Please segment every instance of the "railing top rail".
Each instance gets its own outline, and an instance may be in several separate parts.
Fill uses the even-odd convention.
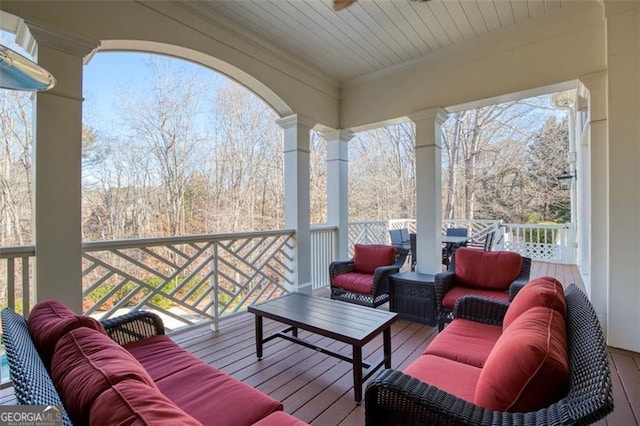
[[[351,225],[370,224],[386,224],[390,221],[384,220],[371,220],[367,221],[352,221],[348,223]]]
[[[338,229],[338,227],[334,225],[316,224],[312,224],[311,227],[311,231],[334,231]]]
[[[294,234],[295,230],[273,230],[267,231],[240,232],[219,234],[213,234],[193,235],[169,237],[153,238],[129,239],[102,241],[84,242],[82,245],[83,251],[88,252],[95,251],[144,247],[160,246],[170,244],[185,244],[197,242],[205,242],[231,239],[250,238],[264,236],[285,235]]]
[[[35,246],[31,245],[29,246],[16,246],[0,247],[0,259],[17,258],[28,256],[32,257],[35,256]]]
[[[512,228],[525,228],[548,229],[568,229],[570,226],[570,224],[558,224],[554,225],[548,224],[519,224],[507,223],[503,223],[499,226],[505,228],[507,227]]]

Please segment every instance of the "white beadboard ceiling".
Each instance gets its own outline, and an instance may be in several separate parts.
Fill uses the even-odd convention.
[[[180,6],[205,19],[211,20],[235,33],[248,37],[279,54],[316,70],[321,74],[339,82],[347,81],[405,63],[421,59],[439,50],[470,39],[570,7],[595,0],[432,0],[425,2],[405,0],[361,0],[344,10],[335,13],[332,7],[332,0],[207,0],[196,2],[180,2]]]

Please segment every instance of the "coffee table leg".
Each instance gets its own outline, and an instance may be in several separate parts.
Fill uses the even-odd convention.
[[[386,369],[392,368],[391,367],[391,328],[389,325],[383,332],[383,339],[384,361],[384,365]]]
[[[256,352],[258,360],[261,360],[263,355],[263,318],[259,315],[255,315],[255,324],[256,346]]]
[[[362,348],[354,345],[353,348],[353,366],[354,388],[355,400],[357,405],[361,405],[362,395]]]

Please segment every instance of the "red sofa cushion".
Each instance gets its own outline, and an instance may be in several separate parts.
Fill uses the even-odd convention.
[[[262,419],[252,425],[253,426],[305,426],[309,424],[289,414],[282,411],[277,411]]]
[[[475,388],[482,369],[473,366],[455,361],[449,359],[431,355],[421,355],[404,370],[404,373],[443,390],[469,402],[473,402]]]
[[[569,377],[567,338],[565,320],[558,311],[544,307],[534,307],[520,315],[503,333],[496,343],[482,369],[475,392],[474,402],[478,405],[497,411],[520,412],[534,411],[549,405],[566,395]]]
[[[147,370],[162,393],[176,404],[188,414],[204,424],[233,425],[252,424],[276,411],[284,409],[281,403],[246,384],[213,368],[178,346],[168,336],[158,336],[125,346]]]
[[[493,290],[508,290],[509,286],[520,274],[522,266],[522,257],[519,253],[502,251],[490,252],[466,248],[462,247],[455,251],[455,274],[459,283],[464,286]]]
[[[507,291],[487,290],[477,288],[458,286],[451,288],[444,296],[442,304],[445,308],[453,309],[456,301],[461,297],[471,295],[483,297],[505,302],[509,302],[509,294]]]
[[[545,276],[531,280],[519,291],[511,302],[505,314],[503,321],[503,329],[505,329],[518,317],[532,307],[541,306],[547,307],[556,310],[566,319],[567,308],[562,284],[554,278]]]
[[[201,426],[202,424],[188,415],[171,401],[159,392],[156,388],[152,388],[141,382],[130,380],[126,380],[115,385],[98,396],[94,402],[90,411],[90,419],[89,423],[93,426],[134,425],[162,426],[166,425]],[[214,419],[216,415],[212,414],[210,418]]]
[[[374,274],[376,267],[392,265],[395,264],[396,250],[393,246],[379,245],[368,245],[356,244],[354,247],[354,271],[369,274]]]
[[[88,422],[90,408],[97,397],[103,392],[115,384],[128,379],[140,381],[150,387],[156,387],[152,379],[136,359],[122,347],[108,337],[90,328],[81,327],[71,331],[63,336],[56,346],[52,361],[52,378],[64,405],[73,421],[83,424]]]
[[[375,277],[371,274],[367,274],[356,272],[349,272],[336,275],[332,280],[333,287],[341,288],[347,290],[363,294],[371,294],[373,287],[373,279]]]
[[[459,362],[482,368],[494,345],[502,333],[502,327],[484,324],[478,322],[462,319],[454,319],[443,331],[439,333],[427,347],[424,353],[447,358]]]
[[[60,339],[64,335],[70,331],[79,327],[87,327],[98,331],[106,335],[106,331],[100,322],[91,317],[78,315],[61,302],[54,300],[50,300],[37,303],[32,309],[29,315],[28,322],[28,328],[33,341],[46,367],[50,369],[51,361],[56,344]]]

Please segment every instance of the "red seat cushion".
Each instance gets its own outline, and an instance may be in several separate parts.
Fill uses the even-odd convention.
[[[404,370],[404,373],[443,390],[469,402],[473,402],[474,392],[477,382],[482,370],[477,367],[455,361],[449,359],[431,355],[421,355]]]
[[[227,425],[250,425],[276,411],[283,410],[282,404],[274,399],[201,361],[191,354],[178,346],[168,336],[157,336],[125,346],[147,370],[162,393],[176,404],[188,414],[204,424]]]
[[[334,276],[331,282],[333,287],[341,288],[347,290],[363,294],[371,294],[372,292],[374,274],[367,274],[356,272],[349,272]]]
[[[428,346],[423,353],[447,358],[459,362],[482,368],[494,345],[502,333],[502,327],[484,324],[478,322],[461,319],[454,319],[443,331],[438,334]]]
[[[150,387],[156,387],[151,377],[134,357],[122,347],[108,337],[90,328],[81,327],[71,331],[63,336],[56,346],[52,361],[52,371],[51,375],[63,403],[74,423],[86,424],[89,419],[89,411],[96,398],[103,392],[115,384],[125,380],[135,380],[143,383]]]
[[[392,265],[395,264],[396,250],[393,246],[379,245],[368,245],[356,244],[354,247],[354,271],[366,274],[374,274],[376,267]]]
[[[442,304],[445,308],[453,309],[456,301],[461,297],[469,295],[484,297],[500,301],[509,302],[509,293],[506,291],[486,290],[475,288],[458,286],[456,287],[452,287],[444,296]]]
[[[505,329],[519,316],[532,307],[541,306],[547,307],[556,310],[566,319],[567,308],[562,284],[554,278],[550,277],[541,277],[532,280],[523,287],[517,294],[511,302],[503,320],[503,329]]]
[[[90,413],[90,422],[91,426],[138,425],[161,426],[168,425],[197,426],[202,424],[188,415],[162,394],[158,390],[138,381],[126,380],[115,385],[98,396],[92,406]],[[212,415],[212,420],[216,417]]]
[[[566,324],[564,319],[558,311],[544,307],[534,307],[521,314],[503,333],[496,343],[485,363],[477,383],[474,400],[476,404],[496,411],[523,412],[534,411],[549,405],[565,396],[568,387],[569,373]]]
[[[61,302],[54,300],[50,300],[37,303],[32,309],[29,315],[28,322],[29,331],[33,341],[46,367],[49,369],[56,344],[60,339],[64,335],[70,331],[79,327],[87,327],[98,331],[106,335],[106,331],[100,322],[91,317],[78,315]]]
[[[522,267],[522,257],[519,253],[502,251],[490,252],[472,249],[463,247],[455,251],[455,274],[458,281],[461,285],[471,287],[494,290],[508,290],[509,286],[520,274]]]

